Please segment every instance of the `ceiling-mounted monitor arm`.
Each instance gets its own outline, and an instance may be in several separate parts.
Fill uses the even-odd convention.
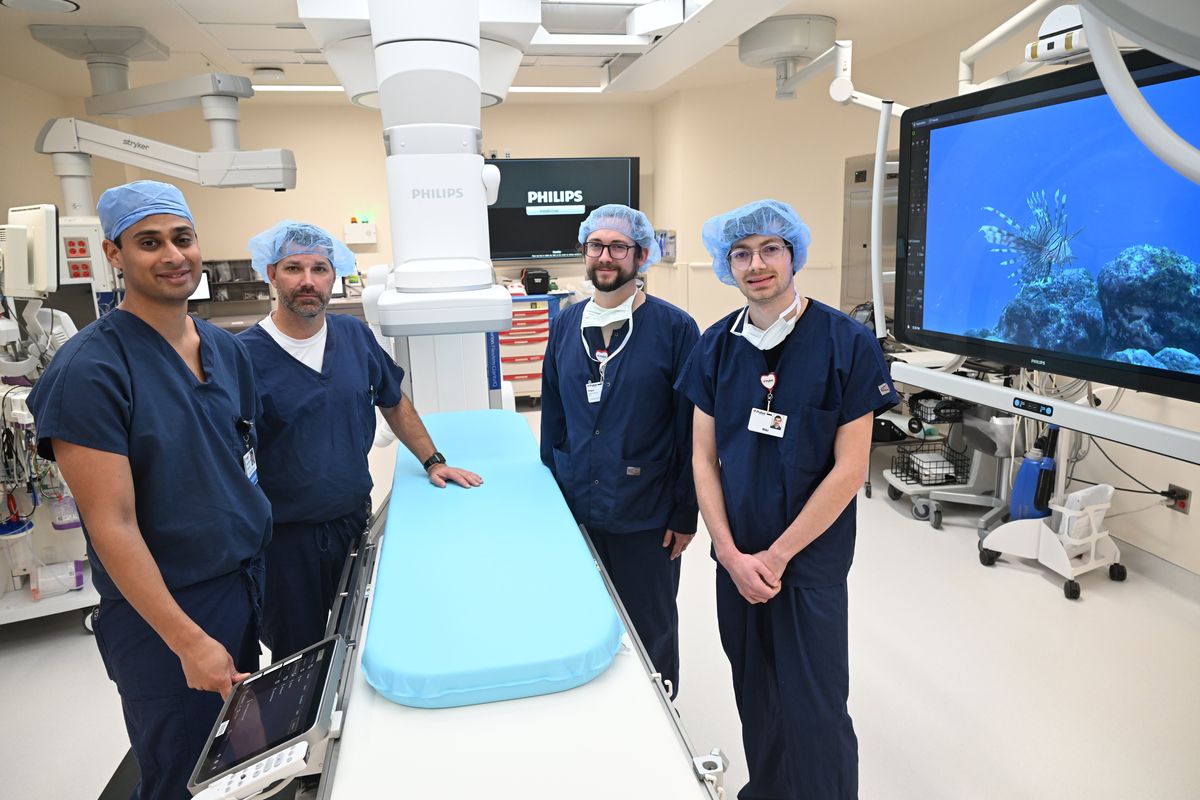
[[[293,154],[289,150],[269,149],[252,151],[234,150],[217,150],[200,153],[74,118],[60,118],[48,121],[38,135],[35,147],[37,152],[53,156],[56,173],[61,177],[78,179],[84,176],[78,159],[55,157],[78,155],[97,156],[204,186],[219,187],[246,187],[280,190],[295,188],[295,163]],[[90,179],[90,166],[86,174]]]

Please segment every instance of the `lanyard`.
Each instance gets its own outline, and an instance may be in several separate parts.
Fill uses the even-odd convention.
[[[600,380],[604,381],[605,377],[606,365],[621,353],[632,337],[633,331],[633,317],[632,312],[628,322],[628,331],[615,351],[609,354],[606,350],[598,350],[594,356],[581,327],[580,336],[584,351],[589,359],[599,364]]]
[[[760,376],[760,382],[767,391],[766,402],[766,410],[770,411],[775,389],[778,383],[776,374],[773,370]]]

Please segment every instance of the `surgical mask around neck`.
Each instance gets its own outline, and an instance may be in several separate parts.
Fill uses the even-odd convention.
[[[779,315],[777,319],[766,329],[761,329],[754,325],[748,317],[748,306],[738,317],[731,328],[731,333],[741,336],[757,348],[764,351],[769,350],[779,345],[793,330],[799,317],[798,313],[794,314],[801,302],[801,297],[797,294],[793,303]],[[745,323],[741,331],[737,330],[738,324],[745,317]]]
[[[590,327],[602,327],[627,321],[632,318],[632,307],[638,292],[634,291],[627,300],[614,308],[604,308],[597,305],[593,300],[589,300],[581,316],[581,330]]]

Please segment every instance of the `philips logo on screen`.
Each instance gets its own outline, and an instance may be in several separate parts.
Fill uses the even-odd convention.
[[[445,188],[412,189],[411,199],[416,200],[459,199],[464,198],[464,190],[460,187],[443,187]]]
[[[531,191],[527,192],[527,204],[574,203],[578,203],[583,201],[583,190],[561,190],[559,191]]]

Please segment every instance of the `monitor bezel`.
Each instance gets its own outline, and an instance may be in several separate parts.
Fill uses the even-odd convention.
[[[1055,104],[1033,96],[1079,86],[1082,90],[1065,102],[1105,93],[1091,63],[908,109],[902,116],[900,127],[900,170],[897,203],[898,207],[894,337],[901,343],[999,363],[1008,366],[1049,372],[1200,403],[1200,375],[1191,380],[1186,374],[1031,347],[1007,344],[955,334],[908,329],[909,308],[904,300],[909,279],[908,246],[910,224],[912,147],[914,124],[941,116],[979,109],[976,119],[1001,115],[999,111],[988,112],[996,104],[1030,97],[1029,103],[1002,113]],[[1139,51],[1124,55],[1125,61],[1139,86],[1196,76],[1198,72],[1146,51]],[[1153,75],[1138,74],[1155,70]]]

